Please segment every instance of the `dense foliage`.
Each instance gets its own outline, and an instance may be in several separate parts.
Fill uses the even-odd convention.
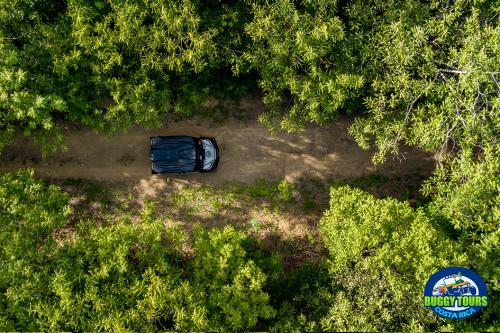
[[[383,3],[379,1],[361,1],[352,5],[349,11],[350,21],[359,25],[371,23],[368,28],[372,37],[369,42],[362,44],[364,59],[370,63],[370,92],[365,98],[369,116],[357,121],[351,131],[362,147],[368,147],[372,138],[379,151],[374,160],[382,161],[387,153],[396,152],[401,142],[419,146],[442,155],[449,151],[474,150],[484,151],[493,149],[499,135],[500,89],[500,26],[498,18],[500,8],[497,1],[391,1]]]
[[[341,284],[344,290],[336,295],[335,303],[330,310],[331,316],[324,319],[324,324],[327,331],[373,331],[386,330],[393,331],[422,329],[425,325],[438,320],[437,316],[429,316],[429,311],[421,306],[421,297],[423,285],[430,275],[442,267],[462,265],[464,260],[455,250],[456,245],[445,238],[432,224],[422,210],[415,211],[406,203],[401,203],[394,199],[378,200],[360,190],[342,187],[331,190],[331,206],[321,221],[320,226],[326,246],[330,254],[330,269],[337,282]]]
[[[397,152],[400,143],[404,142],[444,153],[450,150],[467,149],[489,150],[498,135],[500,45],[499,7],[497,1],[381,1],[377,0],[340,2],[333,0],[309,1],[278,0],[274,1],[173,1],[165,0],[99,1],[65,0],[51,1],[31,0],[0,2],[0,117],[0,148],[9,142],[17,127],[44,143],[44,149],[52,149],[61,139],[56,120],[65,119],[80,122],[105,132],[125,129],[136,123],[156,125],[159,115],[172,110],[189,114],[212,96],[220,98],[236,96],[249,89],[261,88],[270,112],[261,115],[262,122],[289,130],[299,129],[307,122],[321,123],[334,119],[341,109],[365,115],[357,120],[351,131],[362,147],[376,146],[379,152],[374,158],[381,162],[387,153]]]
[[[298,129],[306,121],[321,123],[332,119],[344,104],[358,95],[364,81],[355,64],[351,60],[355,56],[348,40],[342,20],[336,14],[336,1],[304,2],[302,9],[291,0],[281,0],[268,4],[257,5],[253,7],[254,19],[246,28],[247,33],[253,38],[245,57],[259,73],[259,83],[265,94],[264,100],[270,108],[270,112],[261,118],[268,124],[277,116],[284,112],[281,127],[290,130]],[[287,104],[282,112],[283,100]]]
[[[493,330],[498,325],[499,295],[499,258],[498,179],[487,169],[452,193],[443,192],[427,205],[416,209],[394,199],[377,199],[363,191],[345,186],[331,188],[331,206],[320,222],[319,227],[328,254],[323,263],[307,265],[285,276],[278,257],[262,250],[258,244],[243,232],[229,227],[207,231],[200,226],[196,227],[190,239],[177,228],[166,226],[162,220],[154,219],[154,204],[147,203],[136,221],[126,217],[102,224],[83,218],[73,217],[66,195],[53,185],[47,186],[34,178],[32,170],[0,175],[0,219],[1,223],[0,270],[0,330],[165,330],[235,331],[262,328],[274,331],[308,330],[337,331]],[[465,321],[447,322],[421,306],[422,289],[428,277],[438,269],[451,265],[461,265],[473,268],[485,279],[492,303],[481,315]],[[473,187],[478,199],[464,202],[462,196],[469,194]],[[482,186],[479,190],[475,181],[481,181]]]
[[[498,235],[500,228],[498,220],[488,220],[488,232],[481,233],[482,239],[473,240],[480,234],[460,227],[460,217],[442,216],[442,212],[455,206],[452,200],[459,200],[459,194],[453,194],[445,204],[439,199],[426,206],[416,209],[394,199],[378,199],[358,189],[341,187],[332,189],[330,209],[326,213],[320,223],[320,228],[330,255],[330,271],[341,291],[336,294],[330,312],[321,322],[324,330],[332,331],[413,331],[442,329],[449,330],[493,330],[499,323],[495,316],[499,308],[497,298],[500,291],[498,283],[500,261],[498,257],[500,246]],[[489,309],[481,315],[482,323],[477,320],[452,322],[443,320],[432,314],[421,305],[422,290],[429,276],[443,267],[460,266],[471,267],[485,279],[492,302]],[[483,205],[490,205],[489,209],[478,209],[477,214],[489,215],[491,210],[498,211],[498,189],[481,198]],[[460,206],[464,211],[477,209],[477,201]],[[472,223],[482,222],[483,216],[472,217]],[[455,224],[456,229],[446,229],[446,223]],[[492,182],[484,187],[494,191]]]
[[[79,122],[105,132],[125,129],[136,123],[155,125],[159,115],[172,109],[189,114],[209,96],[228,97],[242,94],[253,81],[249,76],[232,77],[230,64],[233,58],[241,54],[245,39],[243,28],[249,17],[249,9],[237,2],[221,5],[216,1],[92,1],[66,0],[54,1],[32,0],[10,1],[0,1],[0,140],[0,149],[8,142],[17,127],[43,141],[45,150],[54,148],[53,139],[61,140],[56,120],[65,119]]]
[[[139,224],[124,220],[117,224],[97,226],[94,221],[79,220],[77,224],[70,224],[68,217],[71,212],[67,202],[67,196],[54,186],[46,187],[28,171],[0,175],[0,221],[1,225],[0,270],[0,331],[37,331],[41,330],[78,331],[158,330],[163,329],[209,331],[225,331],[244,330],[254,327],[259,320],[273,318],[274,311],[269,304],[269,296],[263,289],[267,278],[259,266],[260,249],[241,232],[229,227],[222,230],[206,231],[199,228],[195,233],[191,245],[194,257],[190,258],[182,251],[185,235],[178,230],[166,227],[163,222],[152,218],[153,208],[150,204],[142,212]]]
[[[401,144],[414,145],[435,153],[440,161],[433,176],[422,186],[429,202],[417,208],[393,199],[378,199],[357,189],[342,187],[332,188],[330,207],[318,225],[327,253],[325,261],[284,275],[277,258],[264,253],[250,237],[234,229],[195,230],[191,238],[153,218],[153,206],[143,209],[139,222],[126,219],[109,225],[73,216],[64,193],[35,179],[29,170],[0,175],[0,330],[166,330],[231,331],[252,329],[334,331],[498,330],[500,307],[500,196],[499,192],[500,78],[500,2],[489,0],[357,0],[347,1],[325,0],[206,0],[101,0],[0,0],[0,152],[19,130],[41,143],[45,153],[63,143],[60,120],[78,122],[108,134],[138,123],[153,127],[165,112],[191,113],[210,97],[222,98],[235,97],[250,89],[260,89],[269,111],[259,118],[264,124],[298,131],[308,122],[322,123],[334,120],[342,111],[356,117],[350,132],[362,148],[375,148],[374,162],[383,162],[388,154],[397,153]],[[480,316],[457,322],[444,322],[418,304],[425,279],[439,268],[453,264],[471,267],[485,278],[492,303]]]
[[[13,174],[4,174],[0,176],[0,291],[2,295],[0,299],[0,329],[4,331],[12,330],[16,327],[26,330],[37,330],[38,326],[29,313],[29,301],[40,297],[41,301],[46,295],[36,292],[46,289],[48,269],[45,263],[47,259],[47,254],[52,252],[57,246],[51,235],[54,230],[64,226],[70,213],[70,209],[67,203],[67,197],[54,186],[44,188],[43,184],[33,178],[33,172],[20,172]]]

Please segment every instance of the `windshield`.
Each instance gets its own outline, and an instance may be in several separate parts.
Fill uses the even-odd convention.
[[[217,158],[216,154],[216,150],[212,142],[208,139],[201,139],[204,153],[203,166],[202,165],[203,170],[208,171],[212,169]]]

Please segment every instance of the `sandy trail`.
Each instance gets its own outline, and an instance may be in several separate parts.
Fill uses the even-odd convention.
[[[434,161],[428,154],[414,149],[404,148],[404,160],[389,159],[385,164],[378,166],[372,165],[371,158],[373,152],[361,150],[347,132],[350,121],[342,119],[334,123],[321,126],[308,125],[304,132],[294,134],[282,133],[271,134],[259,123],[254,119],[246,121],[231,119],[216,127],[208,121],[197,119],[191,119],[168,124],[153,130],[135,126],[125,133],[119,133],[109,137],[95,133],[90,129],[65,130],[64,134],[67,151],[51,155],[42,160],[39,149],[30,139],[20,136],[0,156],[0,171],[8,171],[26,167],[34,168],[38,176],[54,178],[79,178],[124,183],[133,186],[138,186],[150,195],[155,195],[158,190],[165,189],[170,182],[179,182],[219,184],[225,181],[235,180],[250,183],[260,179],[287,179],[291,181],[298,178],[311,176],[323,179],[338,177],[353,177],[376,173],[390,176],[415,172],[428,173],[434,166]],[[216,137],[220,150],[220,160],[217,172],[208,174],[150,175],[149,146],[149,136],[156,135],[187,135]],[[254,99],[251,103],[246,100],[246,105],[252,105],[254,111],[263,107]]]

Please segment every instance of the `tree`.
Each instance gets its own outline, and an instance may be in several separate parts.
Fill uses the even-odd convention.
[[[9,143],[16,129],[24,130],[25,134],[39,139],[45,152],[52,150],[63,142],[57,123],[62,119],[84,124],[107,134],[126,129],[135,124],[150,126],[158,125],[160,115],[172,110],[189,115],[210,96],[221,98],[239,96],[254,84],[250,75],[232,76],[231,65],[244,48],[247,41],[242,27],[250,18],[248,7],[241,2],[148,0],[120,1],[105,1],[61,0],[48,2],[39,0],[0,1],[0,76],[0,149]]]
[[[280,121],[280,127],[290,131],[301,128],[305,122],[323,123],[334,119],[341,108],[358,96],[364,83],[364,76],[356,69],[356,63],[351,60],[353,54],[347,38],[348,34],[340,18],[336,14],[337,10],[336,1],[318,1],[320,2],[279,0],[271,3],[253,4],[252,11],[254,16],[253,21],[245,27],[247,34],[253,39],[243,59],[247,61],[259,72],[259,84],[264,92],[264,101],[270,109],[269,113],[263,115],[260,120],[269,125],[278,117]]]
[[[175,319],[177,330],[230,331],[248,330],[256,326],[259,320],[272,318],[276,312],[269,304],[269,295],[263,291],[266,284],[266,276],[254,260],[250,259],[245,250],[245,244],[248,240],[245,234],[230,227],[226,227],[222,230],[214,229],[208,232],[200,228],[195,231],[194,238],[194,246],[195,256],[189,266],[189,278],[182,287]]]
[[[349,6],[349,19],[359,23],[359,35],[368,34],[373,35],[363,47],[371,73],[370,91],[365,99],[369,111],[366,117],[357,119],[350,132],[364,149],[373,144],[379,152],[373,158],[380,163],[388,153],[397,153],[402,142],[436,152],[443,157],[462,151],[484,151],[495,148],[499,125],[497,116],[499,108],[500,28],[498,22],[499,8],[493,1],[432,1],[427,3],[411,1],[390,1],[380,2],[376,0],[369,2],[355,2]],[[369,10],[369,6],[377,9]]]
[[[4,1],[0,2],[0,151],[10,143],[15,132],[20,129],[26,135],[33,136],[42,146],[42,153],[46,153],[62,143],[62,135],[54,121],[54,114],[66,112],[68,107],[63,95],[54,88],[56,84],[48,66],[51,56],[48,50],[59,47],[51,40],[57,32],[50,20],[57,19],[60,15],[54,15],[52,5],[45,5],[40,1],[21,1],[17,2]],[[40,45],[40,38],[46,38],[45,45]],[[59,40],[64,41],[64,35],[59,35]],[[57,7],[58,2],[54,2],[53,7]]]
[[[8,173],[0,175],[0,318],[0,330],[39,330],[39,321],[32,317],[32,311],[29,305],[30,301],[46,299],[46,276],[51,269],[47,264],[47,260],[53,253],[57,245],[52,235],[54,231],[64,225],[71,211],[67,203],[67,196],[55,186],[51,185],[47,187],[40,181],[33,178],[33,171],[21,170],[14,173]]]
[[[421,305],[423,287],[429,276],[443,267],[465,264],[467,257],[459,249],[458,244],[451,240],[426,215],[423,209],[414,210],[408,204],[392,199],[378,199],[358,189],[343,186],[338,188],[332,188],[330,195],[330,207],[320,222],[320,230],[329,253],[330,271],[337,290],[330,312],[320,321],[324,331],[369,331],[434,330],[439,326],[444,326],[446,322],[431,313]]]
[[[360,37],[367,31],[373,31],[373,37],[363,50],[368,59],[371,87],[365,100],[368,110],[367,115],[356,120],[350,131],[363,148],[375,146],[378,151],[373,160],[381,163],[388,153],[397,153],[401,143],[411,144],[436,153],[439,162],[435,174],[422,188],[432,201],[425,209],[427,217],[450,238],[457,241],[469,258],[467,264],[484,277],[493,298],[498,292],[498,258],[499,250],[498,229],[498,165],[499,93],[500,43],[499,6],[493,1],[448,1],[414,2],[380,1],[362,2],[351,3],[347,12]],[[498,304],[494,303],[480,317],[456,325],[456,329],[492,329],[497,325],[493,313],[498,312]]]
[[[48,292],[52,297],[46,302],[36,302],[32,305],[35,314],[43,324],[42,329],[61,330],[138,330],[143,329],[156,330],[158,323],[170,321],[175,300],[174,296],[180,282],[181,271],[177,264],[181,254],[176,250],[176,243],[179,239],[177,234],[165,229],[163,223],[143,217],[139,226],[123,222],[115,226],[95,227],[93,221],[81,223],[79,233],[75,240],[60,248],[53,261],[50,274]],[[167,247],[161,245],[162,240],[172,245]]]
[[[450,238],[456,239],[461,246],[461,250],[468,253],[469,259],[468,265],[482,276],[488,286],[488,295],[492,301],[479,317],[465,322],[458,322],[456,326],[459,331],[469,330],[494,331],[499,324],[495,314],[500,311],[500,303],[496,301],[500,294],[499,282],[500,272],[500,193],[499,189],[500,179],[498,172],[500,165],[498,154],[485,156],[477,160],[464,154],[444,166],[439,167],[435,173],[424,185],[423,191],[433,199],[427,207],[428,213],[448,234]]]
[[[152,331],[169,329],[186,330],[242,330],[254,328],[259,320],[272,318],[276,312],[269,304],[269,296],[264,290],[266,286],[266,274],[259,266],[264,262],[245,234],[232,228],[208,231],[198,227],[193,235],[193,244],[186,244],[185,235],[176,228],[166,227],[162,221],[154,218],[154,206],[151,202],[142,210],[139,223],[132,223],[126,219],[98,225],[92,220],[79,220],[74,226],[68,220],[71,210],[68,205],[67,196],[55,186],[46,187],[42,182],[34,179],[32,170],[0,175],[0,294],[0,330],[57,330],[88,331],[147,330]],[[194,257],[186,257],[182,250],[183,246],[192,246]]]
[[[92,81],[99,87],[100,97],[112,97],[113,102],[100,112],[105,122],[94,114],[84,120],[94,127],[109,126],[111,130],[127,128],[136,123],[152,125],[157,123],[159,115],[169,111],[174,107],[176,111],[190,114],[194,107],[200,106],[209,95],[226,96],[225,91],[230,95],[231,79],[228,63],[242,43],[238,29],[246,19],[240,4],[220,4],[215,11],[211,2],[150,0],[89,2],[75,0],[68,3],[68,15],[72,23],[72,36],[75,44],[74,55],[61,61],[61,68],[82,67],[90,69]],[[212,79],[216,76],[228,85],[227,90]],[[242,89],[231,89],[237,93]]]

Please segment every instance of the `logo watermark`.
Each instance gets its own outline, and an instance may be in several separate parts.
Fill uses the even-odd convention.
[[[424,294],[424,306],[430,308],[439,316],[450,319],[460,319],[469,317],[475,314],[488,305],[489,299],[488,300],[486,285],[480,276],[472,270],[462,267],[450,267],[441,270],[431,276],[425,285]]]

